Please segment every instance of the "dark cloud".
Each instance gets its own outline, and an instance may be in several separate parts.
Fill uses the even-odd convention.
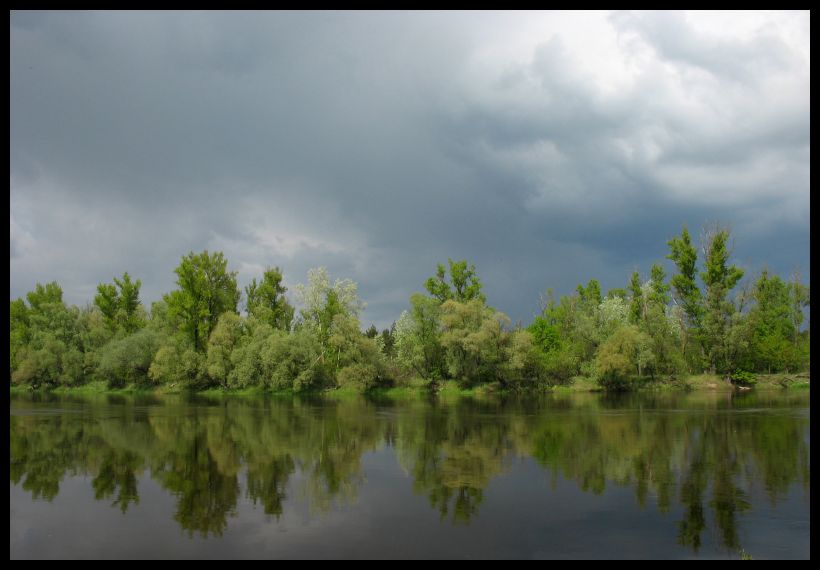
[[[646,273],[652,262],[665,262],[666,242],[687,223],[694,233],[709,220],[732,224],[738,262],[788,273],[798,265],[808,275],[809,111],[808,14],[742,14],[720,34],[703,17],[670,13],[563,14],[405,13],[218,13],[12,12],[10,48],[11,297],[22,295],[38,281],[59,280],[70,303],[90,302],[95,285],[127,270],[142,279],[145,300],[154,300],[173,287],[173,268],[187,251],[223,250],[243,285],[269,265],[281,266],[291,292],[310,267],[326,265],[332,277],[354,279],[368,305],[363,320],[388,327],[440,261],[465,258],[476,264],[491,303],[517,320],[530,318],[547,286],[562,294],[595,276],[605,289],[624,285],[634,268]]]

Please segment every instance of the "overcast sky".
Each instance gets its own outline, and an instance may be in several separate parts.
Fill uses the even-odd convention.
[[[10,34],[10,296],[16,299],[40,282],[59,281],[67,302],[82,305],[92,300],[97,284],[127,272],[143,281],[142,298],[147,306],[175,287],[174,268],[188,251],[223,250],[242,287],[269,266],[281,266],[291,298],[311,267],[326,266],[332,278],[353,278],[366,305],[362,325],[390,326],[441,261],[465,258],[475,264],[491,305],[527,324],[538,309],[539,294],[549,287],[560,295],[595,277],[605,290],[625,286],[634,268],[646,276],[653,261],[671,270],[666,242],[687,224],[694,236],[709,221],[731,226],[735,262],[752,274],[766,266],[785,277],[798,268],[809,278],[810,22],[809,12],[655,13],[120,13],[12,12]]]

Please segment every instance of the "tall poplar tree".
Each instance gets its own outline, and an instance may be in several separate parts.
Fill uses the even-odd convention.
[[[186,333],[192,341],[195,351],[204,352],[211,332],[216,325],[219,316],[225,311],[237,312],[240,293],[236,283],[236,272],[227,272],[227,261],[221,251],[209,254],[207,250],[199,254],[190,253],[182,258],[181,263],[176,269],[178,289],[164,296],[170,319],[178,319],[180,329]]]

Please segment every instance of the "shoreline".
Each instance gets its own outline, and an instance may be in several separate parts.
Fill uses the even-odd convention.
[[[705,374],[689,376],[673,382],[658,380],[638,380],[627,390],[609,391],[599,386],[595,380],[584,377],[576,377],[571,384],[517,390],[503,389],[494,383],[468,388],[459,387],[455,381],[446,381],[434,391],[417,381],[405,386],[376,388],[363,393],[354,389],[336,388],[306,391],[274,390],[258,387],[239,389],[216,387],[198,389],[181,386],[152,386],[130,385],[120,388],[110,388],[102,380],[75,387],[36,388],[10,385],[10,394],[58,394],[163,395],[186,394],[209,396],[240,396],[247,397],[270,396],[297,396],[353,397],[362,395],[384,397],[468,396],[542,395],[547,394],[592,393],[719,392],[723,393],[768,390],[799,390],[810,389],[809,373],[791,374],[762,374],[757,376],[757,383],[752,387],[737,386],[726,382],[718,376]]]

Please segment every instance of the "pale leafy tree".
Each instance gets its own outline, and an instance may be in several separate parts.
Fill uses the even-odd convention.
[[[318,323],[321,319],[321,313],[327,309],[329,296],[333,295],[333,302],[341,313],[358,317],[365,305],[358,297],[358,285],[350,279],[336,279],[332,286],[325,267],[318,267],[308,271],[308,281],[307,285],[300,284],[296,287],[299,300],[303,306],[301,314],[305,322]]]
[[[790,301],[791,301],[790,311],[793,327],[794,343],[797,344],[800,333],[800,330],[804,317],[803,309],[810,306],[810,288],[802,284],[799,271],[795,271],[789,284]]]
[[[415,341],[415,326],[408,310],[403,310],[395,324],[395,335],[396,357],[400,364],[409,369],[415,369],[415,349],[417,345]]]
[[[300,312],[303,324],[314,332],[322,347],[322,355],[326,357],[326,351],[328,347],[334,318],[338,315],[353,317],[357,319],[365,306],[358,296],[356,283],[349,279],[340,280],[336,279],[332,286],[325,267],[318,267],[308,271],[308,285],[300,284],[296,286],[297,296],[303,307]]]
[[[622,297],[614,296],[616,297],[608,297],[601,301],[599,305],[601,332],[602,337],[606,338],[615,330],[629,321],[630,307]]]

